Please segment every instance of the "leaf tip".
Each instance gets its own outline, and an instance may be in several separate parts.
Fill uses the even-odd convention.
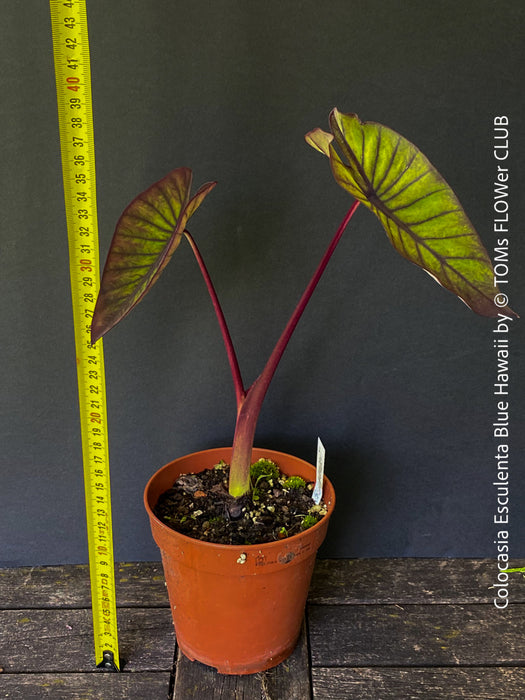
[[[96,319],[94,319],[91,326],[91,331],[90,340],[92,346],[104,335],[104,330],[96,321]]]
[[[495,300],[496,307],[498,312],[493,315],[495,316],[506,315],[519,319],[520,315],[507,305],[503,307],[503,308],[499,306]]]
[[[343,118],[349,120],[354,120],[357,124],[362,125],[363,123],[357,114],[352,112],[348,113],[344,113],[340,111],[337,107],[334,107],[329,115],[329,122],[332,127],[334,123],[340,128],[342,123]]]
[[[306,142],[311,146],[328,157],[330,156],[330,144],[333,140],[333,136],[319,128],[316,128],[306,134],[305,137]]]

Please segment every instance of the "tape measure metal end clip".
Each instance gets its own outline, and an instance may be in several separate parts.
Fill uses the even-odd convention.
[[[112,651],[107,650],[103,652],[103,660],[96,667],[99,668],[110,671],[119,672],[119,669],[115,663],[114,659],[114,655]]]

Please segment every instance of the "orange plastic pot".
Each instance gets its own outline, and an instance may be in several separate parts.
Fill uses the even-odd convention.
[[[210,468],[222,459],[228,463],[232,448],[216,448],[184,456],[164,466],[150,480],[145,488],[144,500],[155,541],[160,548],[178,645],[188,658],[214,667],[223,674],[248,674],[262,671],[280,663],[293,651],[298,639],[317,550],[325,538],[329,518],[335,506],[335,492],[329,480],[325,478],[323,498],[328,507],[328,514],[310,529],[287,539],[258,545],[222,545],[199,541],[181,534],[164,525],[152,512],[160,495],[171,487],[179,475]],[[265,457],[274,460],[285,474],[300,476],[311,481],[315,479],[315,467],[296,457],[271,450],[253,448],[252,461]]]

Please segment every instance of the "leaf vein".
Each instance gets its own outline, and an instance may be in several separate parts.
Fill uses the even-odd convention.
[[[113,291],[127,287],[131,286],[132,284],[134,289],[143,284],[143,280],[147,278],[147,274],[142,274],[137,280],[133,281],[126,280],[119,283],[112,284],[109,290],[111,293],[111,297],[113,300]],[[116,298],[118,299],[124,298],[130,295],[132,293],[128,292],[126,294]]]
[[[379,124],[378,135],[376,145],[375,157],[372,170],[371,181],[373,187],[374,185],[374,179],[375,179],[377,163],[379,158],[381,139],[382,141],[382,128]]]
[[[411,207],[415,204],[420,202],[425,199],[436,194],[447,191],[447,188],[441,188],[428,193],[427,193],[411,201],[410,203],[401,205],[390,209],[390,211],[394,212]]]
[[[173,226],[163,217],[162,217],[169,227],[169,229],[165,228],[161,226],[155,221],[139,215],[134,213],[129,212],[126,214],[126,218],[132,219],[148,225],[158,230],[166,233],[170,236],[173,230]],[[122,230],[122,235],[127,235],[125,231],[126,230]]]
[[[460,212],[461,210],[458,208],[441,212],[440,212],[425,219],[413,222],[405,222],[408,227],[412,227],[421,225],[441,217]]]
[[[399,190],[387,198],[383,196],[391,187],[390,185],[380,196],[383,202],[387,202],[397,197],[404,192],[410,187],[415,184],[424,177],[432,173],[432,169],[428,169],[420,174],[415,178],[406,184]],[[391,184],[396,184],[408,169],[409,165],[396,179],[396,183]]]
[[[413,153],[411,158],[409,161],[398,175],[386,188],[382,193],[377,192],[378,196],[379,196],[383,199],[384,195],[393,187],[395,186],[407,171],[411,168],[412,164],[416,157],[418,153]],[[392,155],[391,160],[388,167],[387,173],[385,173],[385,176],[381,182],[378,186],[378,188],[382,185],[387,175],[393,164],[395,155],[397,151],[398,144],[396,144],[396,149]],[[402,140],[400,136],[398,143]]]
[[[439,240],[437,241],[446,240],[459,238],[466,237],[475,237],[475,233],[470,233],[452,234],[448,235],[438,236],[424,236],[425,241],[430,241]]]
[[[165,222],[171,231],[174,227],[174,223],[168,219],[165,215],[162,210],[157,207],[150,201],[139,196],[136,201],[140,202],[148,207],[165,221]],[[149,223],[152,223],[162,230],[165,230],[153,221],[151,219],[143,218],[143,220]],[[127,212],[127,215],[132,215],[139,219],[141,218],[133,213]],[[161,188],[157,188],[163,196],[166,202],[164,194]],[[168,201],[168,205],[173,215],[171,207]],[[176,217],[174,217],[174,221],[176,222]]]
[[[125,238],[131,240],[140,240],[155,243],[157,242],[165,245],[168,239],[164,238],[161,239],[157,238],[151,238],[147,236],[139,236],[135,234],[129,233],[121,229],[120,235]]]
[[[172,201],[170,197],[166,193],[163,188],[159,188],[163,197],[169,208],[173,218],[174,224],[172,224],[173,228],[176,228],[179,219],[186,205],[187,201],[188,188],[185,196],[184,197],[185,203],[183,206],[183,196],[178,181],[177,184],[177,189],[181,205],[179,216],[177,216],[173,208]]]
[[[152,267],[153,263],[142,265],[128,265],[124,266],[116,265],[108,268],[111,272],[116,271],[120,272],[125,271],[145,269],[150,270]]]
[[[393,150],[388,164],[382,178],[376,187],[376,191],[379,197],[379,190],[387,176],[392,166],[394,161],[397,154],[398,149],[401,142],[401,136],[399,135],[395,146]]]

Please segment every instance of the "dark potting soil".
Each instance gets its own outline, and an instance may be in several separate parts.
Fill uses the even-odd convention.
[[[229,467],[224,462],[196,474],[181,475],[171,488],[161,495],[154,510],[155,515],[168,526],[187,536],[214,543],[239,545],[258,544],[287,538],[309,528],[326,515],[327,509],[323,501],[317,506],[312,499],[313,483],[306,483],[299,477],[286,477],[272,461],[263,459],[252,465],[251,478],[253,489],[251,493],[239,499],[233,499],[228,492]]]

